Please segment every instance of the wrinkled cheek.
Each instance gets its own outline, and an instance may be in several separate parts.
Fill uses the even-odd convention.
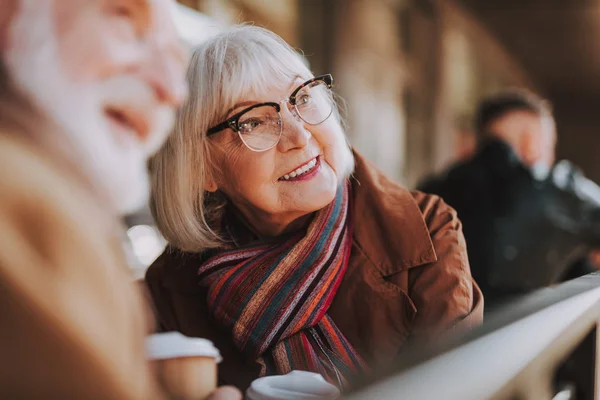
[[[242,167],[244,164],[238,151],[219,149],[214,161],[214,174],[217,180],[218,187],[231,197],[238,193],[243,192],[245,184],[251,183],[251,180],[253,168]]]

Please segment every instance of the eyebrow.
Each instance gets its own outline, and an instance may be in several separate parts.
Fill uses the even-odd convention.
[[[303,80],[302,84],[304,81],[304,80],[302,76],[298,75],[296,75],[293,79],[292,83],[290,84],[291,88],[289,92],[293,92],[298,85],[295,82],[298,80],[302,79]]]
[[[228,110],[226,114],[227,116],[231,114],[234,111],[240,108],[250,106],[259,103],[259,102],[255,100],[253,101],[247,101],[236,103],[233,107]],[[295,88],[299,85],[294,82],[300,79],[304,79],[299,75],[297,75],[293,78],[293,82],[289,85],[291,86],[291,90],[288,92],[292,93]]]
[[[228,119],[229,115],[238,110],[239,108],[248,107],[255,104],[260,103],[257,101],[243,101],[245,102],[236,103],[233,107],[228,110],[226,114],[226,115]]]

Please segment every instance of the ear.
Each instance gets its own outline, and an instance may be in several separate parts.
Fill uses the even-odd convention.
[[[214,193],[215,192],[218,190],[218,186],[214,180],[210,178],[208,179],[207,179],[204,185],[204,190]]]
[[[214,193],[215,192],[219,189],[219,187],[215,178],[214,177],[214,171],[205,171],[204,176],[204,184],[203,189],[206,191]]]

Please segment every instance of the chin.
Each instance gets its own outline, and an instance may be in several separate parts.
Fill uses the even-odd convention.
[[[147,204],[149,196],[149,179],[146,164],[146,154],[139,146],[123,147],[111,140],[108,140],[108,136],[95,136],[96,140],[79,143],[85,147],[81,153],[89,155],[84,161],[89,172],[89,179],[93,182],[100,192],[101,197],[108,199],[109,205],[112,211],[121,214],[128,214],[139,210]],[[101,135],[99,131],[95,135]]]
[[[127,177],[123,177],[105,182],[105,189],[109,196],[110,202],[115,210],[121,215],[130,214],[140,210],[147,205],[149,194],[149,184],[147,175],[144,173],[135,176],[131,174]]]
[[[303,207],[304,208],[311,212],[320,210],[330,204],[335,198],[337,190],[337,185],[327,185],[326,187],[320,186],[322,187],[316,188],[316,187],[304,196],[302,195],[303,199],[310,199],[310,203]]]

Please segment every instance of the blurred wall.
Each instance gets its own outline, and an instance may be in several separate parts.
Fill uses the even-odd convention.
[[[558,127],[558,156],[568,158],[573,162],[580,165],[588,175],[600,183],[600,165],[596,154],[600,144],[597,131],[600,127],[600,75],[600,0],[457,0],[467,7],[517,57],[543,90],[542,94],[553,103]]]
[[[600,98],[593,96],[579,96],[575,97],[564,95],[553,97],[555,114],[557,123],[558,139],[557,147],[558,151],[558,158],[568,159],[572,161],[585,172],[588,177],[598,183],[600,182],[600,159],[598,155],[600,148],[600,135],[598,131],[600,124]]]
[[[412,187],[425,175],[442,168],[452,161],[470,154],[472,141],[470,122],[476,103],[481,97],[505,86],[536,87],[516,60],[503,48],[480,22],[453,0],[185,0],[184,2],[225,25],[249,21],[273,30],[294,46],[302,49],[315,74],[333,72],[337,92],[345,101],[344,105],[348,136],[352,144],[392,177]]]
[[[406,149],[407,119],[403,96],[407,73],[409,67],[402,53],[402,42],[398,25],[399,13],[397,6],[385,1],[365,1],[349,0],[335,2],[336,10],[334,24],[335,30],[329,35],[334,41],[333,51],[334,59],[329,67],[338,81],[337,90],[347,104],[346,118],[348,125],[347,133],[352,144],[369,158],[377,163],[386,173],[395,178],[401,179],[405,177],[404,156]]]
[[[472,130],[472,121],[476,106],[482,98],[503,88],[513,86],[535,88],[535,84],[517,61],[494,37],[480,22],[456,3],[452,2],[440,2],[443,28],[442,63],[442,73],[437,131],[437,150],[433,168],[439,170],[455,159],[469,156],[474,144],[474,134]],[[454,153],[448,152],[448,148],[454,149]]]

